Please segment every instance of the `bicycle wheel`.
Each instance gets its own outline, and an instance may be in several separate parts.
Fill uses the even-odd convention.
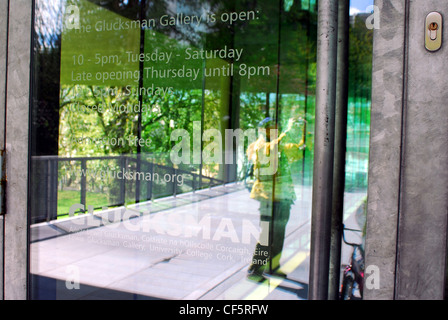
[[[351,276],[349,275],[344,277],[341,292],[341,299],[344,300],[351,300],[354,286],[354,278]]]

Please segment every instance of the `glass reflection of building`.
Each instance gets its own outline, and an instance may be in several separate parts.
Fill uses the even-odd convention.
[[[72,298],[73,291],[66,291],[63,284],[67,266],[77,265],[76,260],[62,247],[63,239],[75,239],[77,251],[80,241],[102,246],[100,252],[116,250],[132,257],[121,261],[132,269],[142,262],[147,278],[152,280],[146,293],[138,288],[138,280],[114,288],[154,298],[190,297],[198,288],[189,281],[181,291],[170,280],[170,268],[166,269],[167,282],[158,284],[157,279],[164,278],[158,268],[163,265],[150,259],[156,257],[171,267],[188,259],[213,268],[223,263],[237,275],[250,261],[258,225],[258,202],[250,202],[248,187],[250,164],[244,153],[232,149],[230,158],[226,158],[226,144],[204,138],[204,134],[224,138],[227,130],[258,130],[258,124],[265,118],[272,117],[281,133],[292,118],[305,120],[291,129],[292,141],[305,141],[300,160],[291,164],[293,187],[297,195],[286,234],[292,238],[285,242],[284,260],[291,273],[300,269],[299,282],[306,283],[309,248],[309,222],[312,181],[316,58],[316,1],[108,1],[72,1],[80,10],[81,30],[67,28],[64,13],[67,3],[38,0],[36,4],[35,69],[32,137],[31,208],[33,297],[41,298],[48,294],[57,298]],[[346,182],[346,191],[352,204],[346,208],[349,216],[355,203],[363,201],[366,193],[369,126],[371,39],[358,18],[350,29],[353,42],[351,49]],[[103,233],[105,222],[119,217],[123,206],[134,211],[127,217],[140,219],[141,228],[134,232],[119,225],[120,233]],[[179,16],[202,16],[206,22],[196,25],[176,22],[173,26],[150,25],[146,28],[135,28],[131,21],[159,21],[162,16]],[[184,162],[173,165],[171,153],[182,141],[172,138],[173,132],[180,129],[188,133],[191,152]],[[254,297],[256,290],[244,292],[232,282],[227,282],[220,297]],[[242,19],[231,24],[218,20],[221,14],[232,12],[255,12],[255,19]],[[55,268],[45,268],[48,258],[45,247],[53,244],[59,258],[72,259],[71,264],[56,263]],[[185,59],[187,48],[190,52],[224,50],[225,54],[209,59]],[[143,253],[123,244],[148,238],[145,263],[133,257]],[[78,224],[76,230],[64,222],[84,217],[83,213],[99,218],[99,224]],[[95,282],[89,278],[85,285],[104,289],[111,284],[107,280]],[[204,162],[203,151],[211,149],[218,162]],[[202,206],[210,199],[214,201],[210,221]],[[120,269],[104,269],[120,282]],[[109,255],[96,258],[99,265],[107,264]],[[193,268],[188,264],[179,273],[191,274]],[[230,56],[229,49],[242,51],[241,56]],[[229,251],[225,261],[217,245]],[[164,286],[170,287],[160,297],[156,291]],[[211,277],[213,283],[221,280],[222,272]],[[199,268],[193,275],[202,280]],[[251,76],[241,70],[255,70]],[[126,179],[130,172],[141,173]],[[55,228],[56,232],[46,230],[43,226]],[[83,266],[79,266],[83,285]],[[69,212],[78,203],[77,212]],[[140,230],[150,230],[151,237]],[[199,149],[200,161],[194,157]],[[192,250],[196,246],[204,250]]]

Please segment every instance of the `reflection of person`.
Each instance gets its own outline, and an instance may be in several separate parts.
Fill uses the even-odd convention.
[[[248,271],[248,279],[260,282],[266,279],[263,275],[269,262],[269,272],[275,275],[286,277],[280,270],[280,260],[284,242],[286,225],[289,219],[291,206],[296,198],[290,168],[291,162],[299,160],[303,153],[299,151],[305,147],[303,139],[300,143],[289,142],[288,134],[294,123],[294,118],[289,121],[287,130],[278,136],[271,135],[276,132],[276,126],[272,118],[267,118],[260,123],[260,127],[266,129],[266,134],[261,136],[247,148],[248,159],[253,163],[253,173],[255,177],[255,181],[252,187],[250,196],[260,202],[260,220],[262,229],[260,239],[255,248],[251,264]],[[262,172],[267,167],[273,165],[265,161],[267,157],[276,162],[275,170]],[[271,157],[273,151],[277,156]],[[261,241],[262,237],[267,240]]]

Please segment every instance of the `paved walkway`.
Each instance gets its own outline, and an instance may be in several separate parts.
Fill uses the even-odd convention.
[[[34,299],[168,299],[211,300],[217,299],[254,300],[269,299],[294,300],[307,298],[308,267],[310,232],[311,188],[296,189],[298,199],[292,209],[282,259],[282,270],[288,274],[287,280],[272,277],[262,284],[253,283],[244,277],[259,235],[258,202],[249,198],[249,192],[239,185],[230,185],[154,202],[109,210],[101,213],[35,225],[31,229],[31,268]],[[346,207],[350,209],[346,219],[353,219],[353,209],[358,207],[363,194],[347,194]]]

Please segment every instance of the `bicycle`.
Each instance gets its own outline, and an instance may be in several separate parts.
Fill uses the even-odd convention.
[[[354,243],[348,242],[345,235],[345,231],[363,232],[360,230],[351,229],[343,227],[343,241],[348,245],[353,247],[353,252],[352,252],[349,265],[345,268],[342,281],[340,298],[343,300],[351,300],[356,299],[354,293],[357,285],[362,300],[363,294],[363,288],[365,265],[365,257],[364,250],[361,244]]]

